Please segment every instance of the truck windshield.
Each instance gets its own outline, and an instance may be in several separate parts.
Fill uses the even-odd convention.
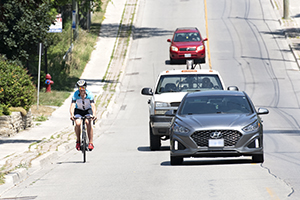
[[[155,92],[157,94],[172,92],[189,92],[193,91],[212,90],[222,90],[224,89],[222,85],[218,75],[196,74],[182,74],[178,75],[165,75],[161,76]]]

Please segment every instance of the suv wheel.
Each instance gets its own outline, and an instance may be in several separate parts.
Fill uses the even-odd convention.
[[[160,137],[161,136],[153,135],[153,133],[152,129],[149,123],[149,127],[150,143],[150,148],[153,152],[155,150],[159,150],[161,146],[161,142]]]
[[[264,161],[264,154],[260,154],[256,155],[253,155],[252,158],[252,162],[257,163],[263,163]]]
[[[171,165],[181,165],[183,161],[183,157],[177,156],[170,156],[170,161]]]

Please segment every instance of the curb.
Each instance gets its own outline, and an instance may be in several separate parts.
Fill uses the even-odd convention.
[[[282,29],[283,21],[281,18],[280,14],[278,12],[278,8],[277,10],[276,3],[273,1],[275,0],[270,0],[270,2],[272,6],[275,11],[275,15],[277,16],[279,24],[280,24],[282,32],[284,33],[286,40],[288,44],[289,48],[293,55],[296,63],[299,69],[300,69],[300,59],[299,57],[300,55],[297,54],[295,49],[293,47],[293,42],[292,44],[291,40],[286,32]],[[299,28],[297,28],[299,31],[300,32]]]
[[[3,193],[4,193],[12,188],[22,181],[26,179],[31,175],[33,174],[47,165],[52,164],[62,155],[70,151],[74,144],[73,142],[70,142],[66,144],[60,147],[59,147],[58,151],[46,153],[39,157],[35,159],[31,162],[31,166],[28,168],[23,168],[17,169],[11,172],[5,176],[5,184],[1,185],[0,186],[0,198]]]

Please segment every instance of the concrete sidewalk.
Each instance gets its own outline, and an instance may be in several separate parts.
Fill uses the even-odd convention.
[[[289,18],[287,19],[283,19],[284,13],[284,6],[283,4],[284,0],[270,0],[271,3],[277,15],[278,20],[281,26],[281,28],[283,32],[284,33],[290,48],[298,65],[298,66],[300,70],[300,0],[289,0]]]
[[[71,94],[70,97],[66,99],[63,105],[53,112],[51,117],[40,125],[33,128],[27,129],[9,138],[0,138],[0,167],[17,169],[5,176],[5,184],[0,185],[0,197],[3,192],[9,189],[32,173],[41,168],[43,164],[50,163],[60,155],[75,147],[75,136],[72,124],[69,118],[69,108],[71,100]],[[109,2],[106,11],[104,20],[102,23],[101,29],[97,43],[89,61],[81,77],[83,79],[87,80],[88,85],[88,89],[92,91],[98,98],[102,93],[104,84],[102,81],[106,72],[107,72],[111,58],[118,36],[120,24],[126,3],[126,0],[114,0]],[[102,122],[99,115],[96,125]],[[57,140],[62,141],[58,144]],[[106,117],[103,114],[101,118]],[[43,151],[39,151],[39,149],[43,149]],[[56,140],[53,138],[59,138]]]

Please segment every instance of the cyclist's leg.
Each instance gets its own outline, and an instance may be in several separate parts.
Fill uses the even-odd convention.
[[[93,145],[93,130],[92,123],[93,123],[91,118],[90,118],[86,120],[87,130],[89,141],[89,143]],[[93,113],[91,109],[87,110],[88,113],[85,115],[88,116],[93,115]],[[92,150],[94,148],[88,148]]]
[[[86,121],[88,135],[89,139],[89,143],[93,143],[93,135],[92,120],[90,119]]]
[[[81,126],[81,120],[82,114],[83,114],[81,110],[77,109],[75,109],[74,113],[75,119],[76,117],[75,122],[75,131],[77,140],[75,141],[80,142]]]

